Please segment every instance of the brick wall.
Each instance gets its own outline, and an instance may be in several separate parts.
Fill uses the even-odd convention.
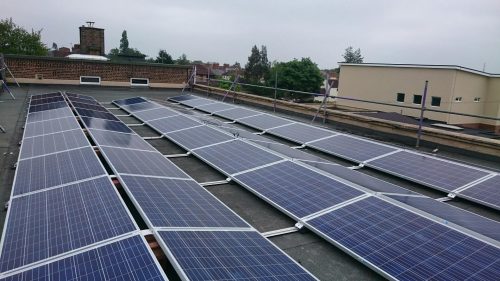
[[[80,26],[80,54],[100,55],[105,55],[104,42],[104,29],[90,27]]]
[[[42,57],[5,55],[5,62],[17,79],[21,78],[34,79],[37,74],[43,75],[43,79],[70,80],[79,80],[81,76],[100,76],[102,82],[130,82],[130,78],[149,78],[150,83],[182,84],[188,80],[192,69],[190,66],[182,66],[142,63],[121,63],[94,61],[78,60],[63,58]]]

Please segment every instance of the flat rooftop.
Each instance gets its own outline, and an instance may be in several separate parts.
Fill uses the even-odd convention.
[[[108,108],[115,108],[112,112],[116,115],[126,115],[127,113],[109,102],[113,100],[141,96],[177,110],[186,114],[201,116],[206,114],[167,101],[167,98],[180,95],[180,90],[173,90],[138,88],[109,88],[88,86],[22,85],[22,88],[12,87],[16,100],[11,100],[7,92],[0,95],[0,125],[7,131],[0,134],[0,202],[5,203],[9,201],[15,172],[14,166],[19,156],[19,143],[22,138],[28,100],[31,95],[62,91],[92,96]],[[309,230],[305,229],[301,231],[270,237],[271,241],[321,280],[383,280],[384,278],[344,252]],[[236,183],[232,181],[228,183],[204,187],[261,233],[293,227],[296,222],[266,202]],[[227,177],[194,156],[170,158],[175,164],[200,183],[225,180]],[[445,193],[365,167],[357,171],[400,186],[433,198],[446,197]],[[495,171],[500,171],[500,162],[461,154],[454,151],[439,151],[438,156],[468,163]],[[500,215],[498,211],[460,198],[456,198],[446,203],[500,222]],[[149,141],[157,150],[166,155],[181,154],[187,151],[165,138]],[[356,164],[306,147],[302,151],[346,167],[356,166]],[[131,126],[130,128],[142,137],[149,137],[160,135],[148,126]],[[283,139],[265,134],[262,138],[292,147],[298,145]],[[377,140],[409,149],[413,149],[394,139],[383,139],[383,135],[377,135]],[[317,124],[322,126],[352,133],[360,133],[338,124]],[[311,119],[301,116],[292,116],[278,111],[277,115],[308,123]],[[254,133],[259,131],[238,124],[226,124],[237,129]],[[127,124],[141,124],[140,120],[130,117],[118,117]],[[0,225],[4,226],[6,210],[1,210]],[[227,122],[227,120],[217,117],[210,117],[215,122]],[[431,152],[434,147],[423,147],[422,151]],[[250,104],[244,104],[250,108],[254,107]],[[266,111],[266,108],[255,108]],[[205,97],[206,95],[193,93]]]

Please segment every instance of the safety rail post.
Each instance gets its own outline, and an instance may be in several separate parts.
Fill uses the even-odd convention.
[[[422,131],[423,122],[424,112],[426,109],[425,105],[426,101],[427,92],[428,86],[428,82],[426,79],[425,83],[422,101],[420,113],[419,124],[417,132],[416,148],[419,148],[420,144],[421,137]]]

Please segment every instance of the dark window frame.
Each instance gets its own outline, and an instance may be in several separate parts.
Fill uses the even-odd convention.
[[[404,103],[405,101],[405,93],[400,93],[402,92],[398,93],[397,92],[396,100],[397,102]]]
[[[436,107],[440,107],[441,103],[441,99],[442,101],[441,97],[433,96],[431,98],[431,106]]]
[[[422,103],[422,95],[418,95],[414,94],[413,97],[413,104],[416,104],[421,105]],[[419,102],[417,103],[416,101],[418,98]]]

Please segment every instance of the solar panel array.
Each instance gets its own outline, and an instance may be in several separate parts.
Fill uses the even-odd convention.
[[[243,237],[236,246],[237,241],[223,240],[217,242],[218,247],[232,248],[237,252],[246,252],[250,255],[241,259],[238,268],[246,268],[237,275],[230,275],[227,279],[267,280],[271,279],[296,280],[316,280],[313,276],[268,241],[236,214],[159,152],[154,149],[143,139],[133,132],[117,132],[103,128],[97,130],[87,127],[91,136],[144,220],[152,230],[171,261],[180,276],[186,277],[186,280],[222,280],[215,277],[234,270],[235,260],[228,258],[224,251],[213,251],[203,235],[188,241],[197,245],[196,249],[179,240],[166,240],[164,233],[176,234],[191,233],[198,232],[202,234],[218,236],[227,232],[236,235],[252,234],[253,244],[244,245]],[[154,114],[164,114],[166,110],[159,110],[160,105],[147,102],[142,98],[134,98],[114,102],[128,111],[151,119],[154,124],[168,132],[175,133],[184,126],[200,125],[190,118],[162,117],[155,118]],[[185,257],[186,253],[203,256],[206,261],[203,268],[193,268],[192,263],[187,263]],[[203,277],[206,271],[213,273],[214,279],[207,279]],[[254,275],[259,271],[268,271],[269,274]],[[265,264],[265,260],[273,260],[273,264]],[[262,263],[256,264],[255,259],[262,259]],[[253,252],[259,246],[261,251]],[[153,115],[144,113],[154,111]],[[121,125],[126,126],[123,122],[118,121]],[[220,261],[217,265],[213,261]]]
[[[495,174],[490,171],[467,165],[405,150],[366,139],[329,130],[289,120],[277,117],[269,114],[192,95],[169,98],[173,101],[190,106],[185,102],[189,99],[189,103],[206,104],[210,102],[209,106],[191,106],[195,108],[251,127],[323,152],[365,165],[372,168],[442,191],[500,210],[500,190],[497,185],[483,184],[477,184]]]
[[[166,280],[165,276],[144,239],[138,235],[138,228],[81,128],[61,92],[32,96],[30,104],[16,172],[0,247],[0,280],[79,280],[98,279],[121,280],[125,277],[131,280],[144,280],[144,276],[151,280]]]

